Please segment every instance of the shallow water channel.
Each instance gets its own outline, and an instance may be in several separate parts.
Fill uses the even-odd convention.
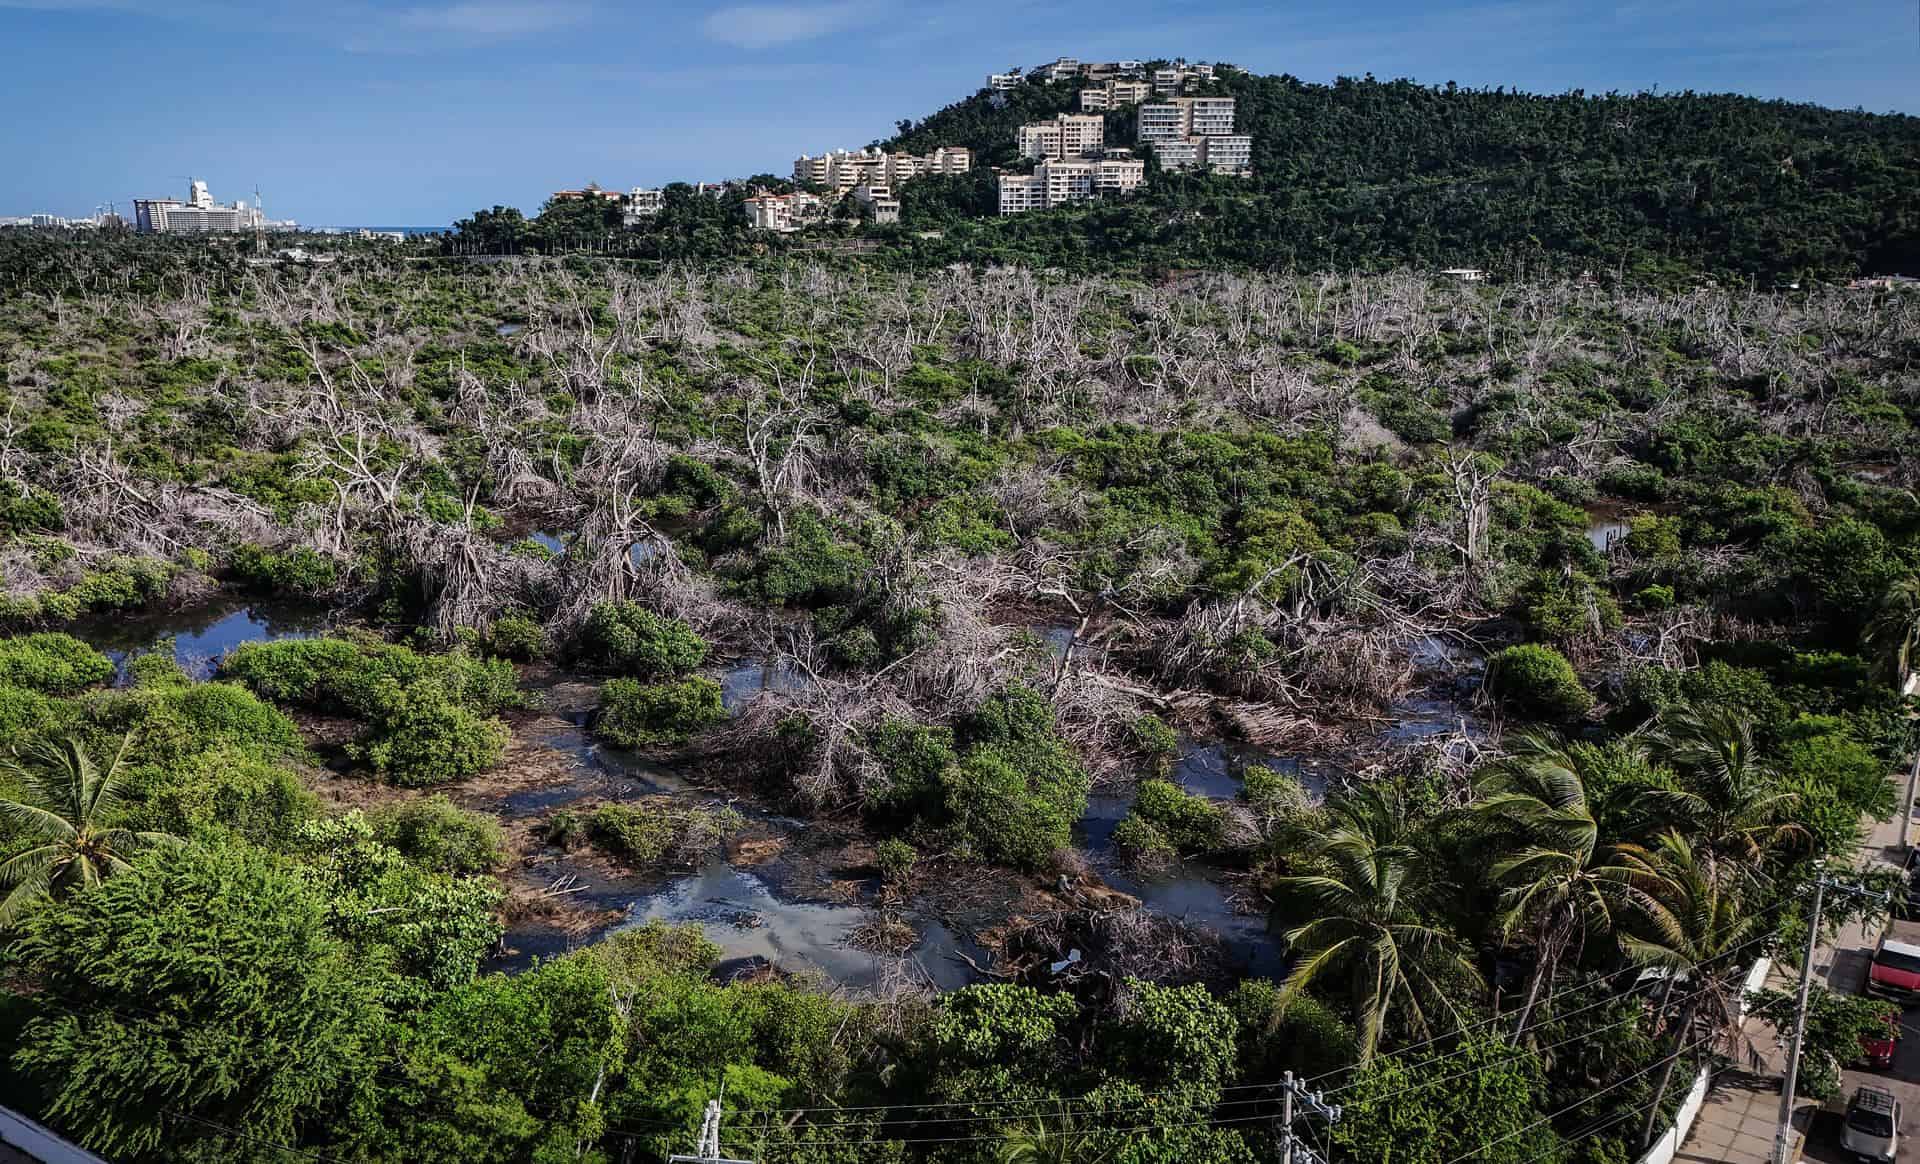
[[[128,664],[137,656],[169,648],[177,664],[196,680],[211,678],[224,654],[245,643],[317,636],[329,626],[329,614],[321,608],[281,602],[229,602],[189,611],[98,620],[81,624],[74,632],[108,656],[116,666],[116,686],[128,682]]]
[[[903,954],[876,953],[856,947],[856,933],[882,919],[869,882],[831,882],[818,865],[786,858],[787,844],[807,836],[810,824],[740,805],[765,851],[664,875],[637,876],[614,870],[590,854],[539,847],[504,878],[534,893],[559,887],[591,924],[536,918],[512,926],[493,968],[512,971],[585,944],[614,929],[656,921],[697,922],[724,953],[723,975],[771,964],[786,970],[812,970],[845,987],[859,989],[902,978],[952,990],[974,977],[967,958],[986,966],[987,952],[911,900],[891,908],[886,920],[911,927],[915,938]],[[566,806],[664,795],[684,802],[721,798],[665,764],[594,741],[585,725],[590,689],[576,682],[562,704],[521,724],[515,757],[507,767],[452,791],[465,802],[496,815],[511,830],[526,830]],[[1114,888],[1138,897],[1147,909],[1219,936],[1229,957],[1250,973],[1272,976],[1285,970],[1281,945],[1266,929],[1264,903],[1247,896],[1225,872],[1195,864],[1156,877],[1132,874],[1113,851],[1112,832],[1128,811],[1132,796],[1096,792],[1076,832],[1093,866]],[[181,666],[200,679],[212,676],[222,655],[243,643],[321,634],[330,622],[325,611],[282,604],[229,602],[175,614],[113,621],[82,628],[85,637],[113,658],[124,683],[129,659],[168,646]],[[1332,771],[1317,762],[1216,741],[1184,739],[1169,778],[1196,794],[1225,802],[1238,796],[1247,767],[1261,764],[1294,774],[1313,797],[1323,797]],[[1463,700],[1478,676],[1454,648],[1435,642],[1414,664],[1435,682],[1394,709],[1388,738],[1451,730],[1471,718]],[[737,712],[762,691],[800,691],[812,680],[786,663],[747,658],[715,670],[728,709]],[[1072,630],[1045,627],[1043,642],[1063,653]]]

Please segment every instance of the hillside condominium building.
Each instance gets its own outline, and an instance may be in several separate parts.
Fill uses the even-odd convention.
[[[1138,187],[1144,180],[1144,162],[1130,158],[1051,160],[1041,162],[1030,175],[1000,174],[998,181],[1000,214],[1005,215],[1087,200],[1099,195],[1128,192]]]
[[[1062,114],[1050,120],[1023,125],[1017,130],[1016,143],[1019,155],[1024,158],[1064,160],[1083,157],[1098,152],[1104,144],[1104,118],[1097,114]]]
[[[1094,112],[1117,109],[1147,100],[1154,95],[1151,86],[1145,81],[1119,79],[1112,79],[1083,88],[1079,94],[1082,112]]]
[[[791,233],[823,218],[826,208],[819,197],[804,191],[796,191],[789,194],[762,194],[747,198],[743,205],[752,228],[780,233]]]
[[[1252,137],[1243,133],[1153,140],[1150,145],[1162,170],[1208,169],[1216,173],[1243,176],[1251,174]]]
[[[796,160],[793,171],[794,181],[828,187],[838,198],[863,185],[894,188],[910,178],[925,174],[957,174],[966,172],[972,165],[972,153],[967,147],[943,146],[925,155],[873,150],[850,151],[838,150],[817,156],[802,156]]]
[[[1143,104],[1139,110],[1139,140],[1143,142],[1198,136],[1228,135],[1234,133],[1235,101],[1230,97],[1183,97],[1168,101]]]

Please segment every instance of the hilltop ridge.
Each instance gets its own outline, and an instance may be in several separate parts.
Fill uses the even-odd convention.
[[[1920,270],[1920,119],[1727,94],[1671,93],[1541,94],[1361,77],[1323,84],[1225,67],[1189,92],[1234,97],[1241,130],[1254,139],[1251,178],[1149,171],[1144,187],[1129,196],[1001,218],[996,213],[993,168],[1015,164],[1013,138],[1020,124],[1079,109],[1077,80],[1031,80],[1008,89],[984,88],[918,120],[901,120],[882,148],[921,152],[946,144],[973,149],[975,168],[965,175],[916,178],[901,185],[901,220],[895,227],[844,223],[820,229],[882,239],[885,253],[903,262],[995,261],[1087,269],[1174,267],[1378,269],[1409,264],[1563,269],[1659,276],[1706,274],[1787,281]],[[706,239],[707,250],[755,250],[799,244],[749,238],[736,206],[659,215],[612,245],[643,257],[683,257],[691,218],[731,237]],[[1109,143],[1133,142],[1135,106],[1105,112]],[[533,230],[514,243],[548,250]],[[765,174],[746,182],[771,188],[782,180]]]

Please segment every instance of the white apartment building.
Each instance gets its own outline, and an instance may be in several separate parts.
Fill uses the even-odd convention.
[[[1161,139],[1232,134],[1234,130],[1235,102],[1232,97],[1182,97],[1169,101],[1144,104],[1139,109],[1139,139],[1144,142]]]
[[[1216,78],[1216,66],[1206,63],[1188,64],[1177,61],[1173,66],[1153,70],[1151,81],[1155,94],[1164,97],[1179,96],[1193,81],[1210,81]]]
[[[1096,114],[1062,114],[1051,120],[1023,125],[1017,130],[1016,143],[1020,157],[1063,160],[1082,157],[1100,150],[1104,143],[1104,118]]]
[[[1006,91],[1014,89],[1023,83],[1026,79],[1018,67],[1007,73],[993,73],[988,75],[987,88],[996,91]]]
[[[1046,179],[1037,173],[1032,175],[1002,174],[998,175],[998,202],[1000,215],[1008,215],[1046,207]]]
[[[268,224],[258,206],[250,207],[243,200],[227,205],[215,203],[204,180],[192,180],[187,202],[173,199],[135,199],[136,229],[142,233],[214,233],[243,231],[262,228]]]
[[[855,188],[852,192],[854,199],[863,206],[871,210],[873,222],[877,224],[890,224],[899,222],[901,204],[886,185],[863,185]]]
[[[1041,77],[1049,81],[1069,80],[1079,75],[1081,71],[1081,63],[1078,59],[1063,56],[1048,64],[1036,66],[1028,73],[1029,77]]]
[[[1196,168],[1200,163],[1201,149],[1200,138],[1155,139],[1149,143],[1162,170],[1184,170]]]
[[[1169,170],[1208,169],[1216,173],[1245,176],[1252,173],[1251,156],[1252,140],[1250,135],[1227,134],[1154,140],[1149,143],[1162,169]]]
[[[792,233],[820,220],[824,215],[824,205],[819,197],[804,191],[797,191],[786,195],[763,194],[747,198],[743,205],[752,228],[780,233]]]
[[[1153,95],[1150,85],[1144,81],[1113,79],[1098,85],[1091,85],[1081,90],[1080,100],[1083,113],[1116,109],[1148,100]]]
[[[844,195],[863,185],[894,187],[910,178],[925,174],[956,174],[965,172],[972,167],[972,153],[967,147],[943,146],[926,155],[868,150],[852,151],[838,150],[817,156],[802,156],[796,160],[793,172],[795,182],[818,185],[832,189],[836,196]]]
[[[1092,199],[1097,195],[1124,193],[1136,188],[1144,181],[1144,163],[1136,158],[1114,159],[1044,160],[1031,175],[1003,174],[999,176],[999,208],[1002,216]]]
[[[1241,176],[1251,175],[1252,169],[1252,137],[1245,134],[1221,134],[1201,137],[1202,149],[1200,164],[1217,173]]]
[[[661,213],[664,208],[664,190],[655,188],[641,188],[635,187],[626,194],[622,209],[624,226],[633,227],[648,219]]]

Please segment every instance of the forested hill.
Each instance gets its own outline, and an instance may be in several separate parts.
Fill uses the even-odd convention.
[[[1251,181],[1161,175],[1140,198],[963,229],[954,246],[1050,261],[1097,259],[1118,247],[1166,263],[1382,267],[1406,262],[1511,265],[1535,254],[1550,262],[1608,269],[1678,267],[1786,278],[1920,268],[1920,120],[1722,94],[1541,95],[1344,77],[1329,86],[1226,69],[1209,90],[1236,96],[1239,128],[1254,135],[1256,175]],[[970,144],[991,164],[1009,159],[1015,125],[1076,105],[1072,86],[1027,83],[1005,100],[983,91],[902,129],[892,144],[915,149],[943,143]],[[910,217],[952,219],[980,210],[984,172],[970,181],[929,182],[909,200]],[[1132,142],[1132,114],[1109,114],[1109,142]]]
[[[1255,137],[1253,178],[1160,173],[1150,161],[1147,187],[1128,197],[1003,218],[997,214],[995,166],[1015,166],[1016,127],[1079,107],[1077,84],[1027,82],[1006,93],[980,91],[899,130],[882,145],[922,152],[940,145],[969,145],[977,164],[966,176],[921,177],[901,185],[902,219],[896,227],[865,224],[844,204],[831,223],[788,238],[750,231],[740,202],[752,188],[785,189],[775,174],[747,181],[718,201],[669,185],[664,212],[628,230],[615,206],[560,202],[530,222],[505,207],[475,214],[448,244],[455,254],[590,250],[636,258],[691,261],[830,244],[833,236],[858,234],[888,242],[867,261],[920,268],[957,262],[1136,271],[1166,268],[1380,270],[1404,266],[1482,266],[1508,277],[1546,269],[1674,283],[1709,275],[1775,284],[1877,273],[1920,274],[1920,120],[1731,95],[1675,94],[1541,95],[1350,78],[1325,85],[1226,69],[1207,88],[1237,98],[1238,127]],[[1127,108],[1107,114],[1107,143],[1133,144],[1136,113]]]

